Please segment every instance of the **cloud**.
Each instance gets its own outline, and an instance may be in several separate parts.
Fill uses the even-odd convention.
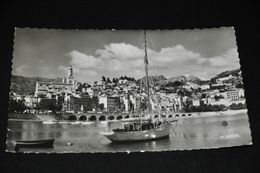
[[[97,72],[89,70],[82,70],[80,73],[83,75],[92,76],[96,76],[97,74]]]
[[[42,60],[38,60],[38,62],[43,63],[45,62]]]
[[[239,62],[237,50],[236,48],[228,50],[222,54],[214,57],[204,57],[198,53],[190,51],[180,44],[176,46],[166,47],[157,52],[148,48],[149,67],[153,70],[157,68],[155,74],[151,72],[150,75],[158,75],[162,74],[168,77],[187,74],[197,76],[203,79],[208,79],[223,71],[235,69],[239,67]],[[140,77],[144,75],[144,73],[140,74],[140,70],[142,69],[144,61],[144,51],[132,45],[123,43],[110,43],[112,44],[104,45],[103,49],[97,49],[94,56],[85,54],[75,50],[67,54],[71,57],[70,64],[73,66],[74,72],[89,76],[110,76],[115,77],[123,75],[134,77]],[[68,67],[60,66],[57,68],[60,70],[67,71]]]
[[[80,74],[80,75],[95,76],[97,75],[97,72],[95,71],[83,69],[81,67],[81,69],[73,67],[73,73]],[[59,65],[58,70],[64,71],[66,73],[68,72],[68,68],[70,67],[64,67],[66,66]]]
[[[28,69],[29,67],[29,66],[21,64],[20,66],[15,69],[17,73],[23,73],[25,69]]]
[[[63,72],[68,72],[68,67],[67,67],[60,65],[58,66],[58,70],[65,71]]]
[[[37,67],[37,69],[45,71],[47,71],[51,68],[47,67]]]
[[[203,58],[198,59],[198,66],[206,72],[201,75],[202,76],[205,78],[211,78],[220,73],[224,71],[236,69],[240,67],[237,49],[235,48],[233,48],[228,50],[221,55],[213,57],[207,58],[201,57]],[[198,71],[194,74],[199,74],[199,71]]]
[[[112,43],[108,45],[106,45],[105,44],[104,49],[100,49],[96,50],[96,54],[99,55],[100,58],[104,60],[106,59],[110,60],[111,59],[116,59],[121,61],[124,60],[134,60],[139,58],[144,55],[143,51],[136,47],[132,45],[123,43]]]
[[[84,68],[82,69],[93,67],[95,67],[101,64],[102,64],[102,62],[99,58],[95,58],[94,56],[84,54],[74,50],[75,51],[73,51],[68,54],[72,59],[70,63],[72,65],[78,68]]]

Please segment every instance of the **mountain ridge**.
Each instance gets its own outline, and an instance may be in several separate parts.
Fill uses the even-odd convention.
[[[41,81],[48,82],[62,82],[62,78],[60,77],[55,78],[51,79],[52,78],[36,77],[27,77],[15,75],[14,74],[11,78],[11,82],[10,91],[19,94],[31,94],[35,92],[36,83]],[[229,75],[233,75],[238,76],[238,73],[242,71],[240,69],[236,69],[236,70],[225,71],[218,74],[214,77],[209,80],[201,80],[200,78],[191,75],[186,77],[185,75],[174,76],[167,79],[165,76],[161,75],[149,76],[155,83],[155,84],[164,85],[170,82],[181,81],[184,85],[186,82],[190,82],[200,84],[208,84],[213,81],[214,81],[218,78],[224,77]],[[138,80],[141,80],[145,78],[142,78]]]

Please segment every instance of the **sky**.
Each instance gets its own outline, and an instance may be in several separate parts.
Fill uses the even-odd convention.
[[[13,57],[12,74],[27,77],[43,77],[47,78],[66,77],[68,73],[68,66],[72,66],[75,79],[80,82],[85,82],[100,81],[102,77],[117,78],[124,76],[133,77],[138,79],[144,76],[144,31],[140,30],[69,30],[25,28],[16,28],[15,32]],[[181,75],[189,76],[190,75],[196,76],[203,80],[207,80],[224,71],[240,68],[236,42],[235,31],[233,27],[223,28],[183,30],[147,30],[147,47],[149,66],[149,75],[163,75],[168,78]]]

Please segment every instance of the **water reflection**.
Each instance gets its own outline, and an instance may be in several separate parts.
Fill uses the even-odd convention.
[[[48,124],[20,122],[18,123],[9,123],[8,127],[11,131],[8,131],[8,146],[12,140],[27,139],[55,138],[54,147],[51,149],[40,149],[41,152],[47,151],[61,152],[65,151],[84,152],[121,151],[139,151],[143,150],[148,151],[172,150],[195,149],[217,147],[247,144],[251,142],[251,133],[249,127],[248,119],[246,114],[240,114],[242,115],[211,117],[187,118],[179,119],[177,127],[174,132],[171,133],[169,138],[162,139],[154,141],[129,142],[121,143],[114,143],[109,140],[100,134],[99,132],[106,129],[106,124],[99,121],[89,124]],[[239,134],[239,137],[235,139],[220,139],[220,136],[229,135],[233,134]],[[222,126],[221,124],[224,120],[228,122],[228,126]],[[69,143],[74,145],[66,145]],[[36,151],[36,149],[32,149],[32,151]]]

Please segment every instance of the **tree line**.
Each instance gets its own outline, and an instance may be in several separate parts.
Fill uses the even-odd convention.
[[[115,83],[115,84],[119,82],[119,80],[126,80],[134,82],[136,82],[136,79],[132,77],[122,76],[118,78],[114,78],[113,77],[112,82],[108,76],[107,78],[104,76],[102,76],[102,81],[104,82],[111,83]]]
[[[209,112],[213,111],[215,112],[222,111],[226,111],[228,109],[232,110],[247,109],[246,104],[241,103],[235,104],[237,103],[233,103],[229,106],[226,106],[222,104],[218,105],[210,105],[212,104],[206,105],[206,104],[198,106],[194,106],[189,103],[185,103],[184,106],[183,110],[186,112]]]

